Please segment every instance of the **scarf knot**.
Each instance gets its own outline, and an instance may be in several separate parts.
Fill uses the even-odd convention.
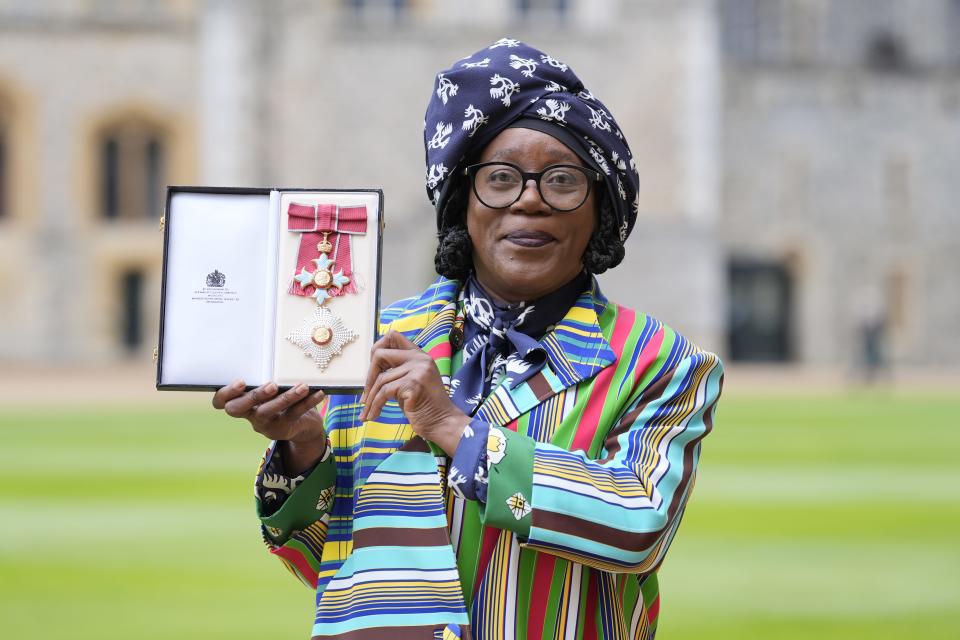
[[[499,384],[506,384],[511,388],[525,381],[542,369],[546,362],[546,351],[537,341],[562,318],[589,284],[591,278],[582,271],[578,276],[555,291],[534,301],[511,304],[498,304],[481,286],[474,275],[470,276],[461,292],[460,301],[464,325],[464,342],[461,367],[452,378],[450,387],[452,402],[468,415],[473,415],[485,397]]]

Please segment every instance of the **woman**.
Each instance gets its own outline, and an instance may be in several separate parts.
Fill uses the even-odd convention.
[[[300,385],[280,395],[275,383],[244,393],[242,380],[217,392],[213,403],[273,439],[257,479],[258,508],[267,545],[297,577],[318,591],[314,636],[354,638],[653,637],[659,604],[655,571],[673,537],[692,486],[701,440],[710,429],[723,375],[719,361],[655,320],[605,300],[592,276],[618,264],[636,216],[637,176],[630,152],[614,119],[565,64],[516,40],[504,39],[439,73],[426,117],[427,189],[436,207],[440,242],[435,263],[441,276],[424,294],[386,307],[362,397],[324,397]]]

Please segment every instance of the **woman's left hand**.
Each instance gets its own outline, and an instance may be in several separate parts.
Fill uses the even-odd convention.
[[[364,391],[360,399],[364,406],[359,418],[365,421],[379,415],[387,400],[396,400],[415,433],[439,446],[450,456],[454,455],[461,436],[471,419],[452,403],[443,384],[438,370],[432,358],[399,332],[391,331],[375,343],[371,351],[371,363]]]

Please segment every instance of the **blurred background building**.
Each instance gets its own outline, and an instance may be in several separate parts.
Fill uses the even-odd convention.
[[[167,184],[384,188],[387,202],[383,300],[412,294],[433,278],[433,215],[423,189],[422,116],[436,70],[506,35],[523,39],[570,64],[617,117],[633,147],[641,177],[640,217],[623,265],[600,278],[609,297],[655,315],[733,361],[845,366],[873,358],[907,366],[956,365],[960,356],[960,0],[261,0],[0,0],[0,358],[7,363],[100,363],[149,358],[157,339],[162,251],[158,229]]]
[[[960,2],[951,0],[723,0],[718,4],[724,75],[721,163],[723,178],[720,228],[727,273],[727,343],[732,359],[764,359],[825,363],[884,358],[902,365],[944,365],[960,363],[960,41]]]

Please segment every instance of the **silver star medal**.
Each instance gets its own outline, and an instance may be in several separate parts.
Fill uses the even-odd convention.
[[[321,371],[325,370],[333,358],[341,353],[343,347],[357,338],[359,334],[345,326],[341,319],[325,307],[317,306],[312,314],[303,320],[300,326],[285,338],[305,351],[305,354],[313,359]]]

